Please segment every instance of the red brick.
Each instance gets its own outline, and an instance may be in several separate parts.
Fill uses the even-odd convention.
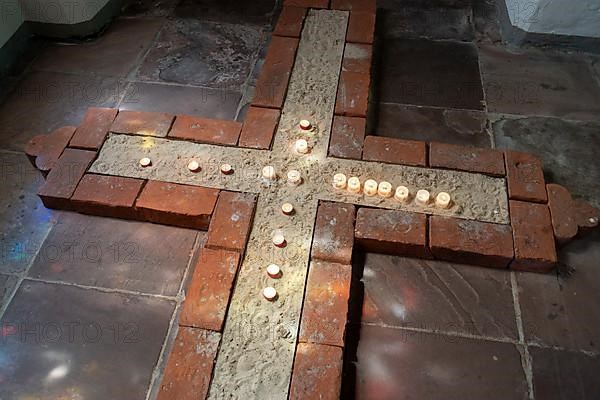
[[[364,160],[414,166],[426,166],[427,162],[426,155],[426,142],[399,139],[375,136],[367,136],[364,143],[363,152],[363,158]]]
[[[318,261],[313,261],[310,266],[303,309],[299,341],[306,342],[331,345],[343,347],[345,335],[352,274],[352,266],[348,265]]]
[[[429,242],[431,251],[435,258],[453,262],[478,265],[496,268],[506,268],[512,260],[514,255],[512,233],[510,225],[495,224],[440,216],[430,216],[430,233]]]
[[[282,9],[277,21],[277,24],[272,35],[281,36],[294,37],[299,38],[303,27],[303,23],[306,15],[307,9],[303,7],[289,6],[285,5]]]
[[[172,128],[169,134],[169,138],[175,138],[194,141],[202,143],[229,145],[235,146],[237,144],[241,130],[241,123],[234,121],[225,120],[207,119],[184,115],[179,115],[176,118]]]
[[[510,199],[537,202],[547,202],[547,195],[541,161],[530,154],[512,151],[508,151],[505,153],[508,190]]]
[[[282,108],[294,62],[299,40],[296,38],[291,38],[276,36],[272,37],[268,52],[257,83],[252,105],[270,108]]]
[[[304,343],[300,343],[297,345],[289,398],[291,400],[305,400],[309,399],[330,400],[336,400],[340,398],[340,394],[342,379],[343,351],[338,347],[323,345]]]
[[[47,135],[39,135],[32,138],[27,144],[25,148],[25,152],[34,166],[45,175],[52,169],[68,144],[77,127],[69,126],[65,126],[54,131]]]
[[[164,374],[157,400],[190,400],[205,399],[208,393],[211,376],[221,336],[219,333],[204,330],[185,327],[180,327],[177,334]]]
[[[361,73],[347,72],[342,72],[340,77],[335,108],[335,114],[340,115],[360,117],[365,117],[367,112],[368,106],[369,87],[370,81],[370,75]]]
[[[504,155],[502,152],[494,150],[434,142],[430,143],[429,160],[429,166],[435,167],[466,171],[486,174],[496,176],[505,176]]]
[[[548,204],[550,211],[554,235],[557,242],[561,245],[565,244],[575,237],[581,231],[589,230],[598,226],[598,222],[600,218],[600,211],[582,200],[574,200],[568,190],[562,186],[557,184],[546,184],[548,196]]]
[[[196,265],[179,320],[180,325],[219,331],[222,329],[240,257],[239,253],[221,250],[215,250],[204,248]]]
[[[535,272],[549,272],[556,266],[557,258],[551,220],[550,216],[550,212],[547,205],[510,200],[510,215],[514,239],[515,258],[511,265],[511,269]]]
[[[550,209],[554,235],[559,243],[563,244],[569,241],[577,235],[578,231],[578,225],[572,210],[572,204],[573,200],[569,191],[561,185],[553,184],[548,184],[547,187],[548,201],[549,209]]]
[[[375,12],[371,11],[352,11],[350,14],[348,29],[346,39],[347,42],[372,44],[374,40],[374,36],[376,16]]]
[[[110,128],[118,112],[118,109],[106,108],[89,108],[86,113],[82,122],[79,126],[70,142],[69,146],[72,147],[93,150],[98,150],[104,142]]]
[[[336,10],[343,10],[364,11],[368,11],[374,13],[376,12],[376,0],[331,0],[331,4],[330,8]]]
[[[203,230],[207,229],[220,190],[208,188],[157,181],[149,181],[144,188],[136,203],[136,207],[144,220],[157,223]]]
[[[355,232],[357,243],[360,247],[370,252],[390,254],[423,258],[431,258],[427,244],[427,215],[403,211],[365,208],[359,208],[357,214]]]
[[[284,2],[284,6],[294,6],[308,8],[328,8],[329,4],[329,0],[285,0]]]
[[[206,243],[207,248],[239,251],[241,254],[245,248],[252,224],[256,200],[256,196],[252,194],[221,191],[219,195],[217,205],[210,224],[207,236]]]
[[[355,206],[348,204],[322,202],[318,208],[314,232],[312,248],[312,257],[315,259],[343,264],[351,264],[354,236]]]
[[[38,194],[46,208],[63,209],[69,209],[71,205],[69,201],[85,172],[96,156],[96,152],[74,149],[66,148],[48,175],[46,181],[38,190]]]
[[[152,112],[134,111],[120,110],[109,131],[119,133],[127,133],[148,136],[166,137],[171,126],[174,116],[170,114]]]
[[[90,174],[86,174],[79,183],[72,197],[73,206],[74,210],[84,213],[109,217],[132,219],[137,218],[137,213],[134,207],[135,201],[143,185],[144,180],[131,178]]]
[[[272,109],[256,107],[251,106],[248,110],[245,121],[242,128],[241,136],[239,142],[239,146],[261,149],[269,149],[276,131],[279,121],[280,115],[280,111],[276,109]]]
[[[329,150],[329,155],[335,157],[351,159],[361,159],[363,144],[365,136],[365,132],[366,122],[365,118],[352,117],[334,116],[331,134]]]
[[[372,57],[372,45],[366,44],[361,44],[347,43],[345,47],[342,66],[342,71],[366,74],[371,75]]]

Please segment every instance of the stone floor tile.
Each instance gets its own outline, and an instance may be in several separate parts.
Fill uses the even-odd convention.
[[[420,6],[407,6],[397,10],[383,10],[378,13],[378,34],[386,38],[415,38],[420,37],[438,40],[452,40],[469,41],[474,39],[474,33],[471,21],[471,10],[467,8],[433,7],[426,7]]]
[[[434,41],[423,39],[390,39],[383,42],[381,52],[381,60],[378,67],[379,83],[379,100],[384,102],[466,109],[483,110],[483,92],[479,70],[477,49],[473,44],[467,43],[444,41]]]
[[[486,118],[485,113],[479,111],[450,109],[404,105],[389,103],[382,103],[377,106],[377,124],[372,134],[397,138],[448,143],[480,147],[491,147],[491,138],[486,130]]]
[[[475,340],[371,326],[363,326],[360,333],[356,367],[357,371],[356,399],[381,400],[414,399],[442,400],[455,399],[496,399],[501,400],[528,399],[527,387],[518,349],[513,344]]]
[[[11,296],[12,292],[18,283],[18,277],[13,275],[6,275],[0,274],[0,312],[4,307],[4,306],[8,304],[9,298]]]
[[[174,114],[181,114],[218,119],[234,119],[241,96],[238,92],[226,90],[158,84],[138,83],[133,83],[129,87],[120,105],[121,109],[141,111],[162,112],[168,112]]]
[[[41,174],[32,166],[24,154],[0,152],[0,185],[2,189],[0,193],[0,226],[2,227],[0,235],[0,272],[17,273],[23,272],[31,263],[42,244],[55,219],[55,213],[45,208],[36,193],[38,188],[44,181]]]
[[[197,231],[152,224],[89,216],[73,213],[63,213],[43,245],[29,272],[30,277],[114,289],[122,289],[146,293],[175,296],[177,294],[192,252]]]
[[[491,270],[436,261],[432,261],[367,253],[363,270],[364,299],[361,319],[363,323],[391,326],[405,327],[498,338],[517,338],[516,322],[509,274],[504,271]]]
[[[425,2],[421,0],[377,0],[377,7],[380,8],[390,10],[400,10],[406,7],[449,7],[458,8],[471,7],[473,0],[432,0]]]
[[[93,74],[123,78],[136,67],[138,60],[150,46],[163,21],[159,19],[131,19],[125,18],[114,21],[102,35],[94,41],[77,44],[58,44],[50,46],[33,62],[32,69],[39,70],[70,73]]]
[[[49,133],[60,127],[68,125],[79,125],[88,107],[94,106],[101,107],[115,107],[124,89],[124,85],[121,81],[111,78],[93,77],[52,72],[33,72],[25,75],[20,83],[0,107],[0,148],[22,151],[27,141],[35,135]]]
[[[72,286],[26,281],[20,287],[2,319],[3,334],[0,395],[2,399],[44,398],[49,399],[144,399],[151,377],[165,338],[175,303],[160,299],[102,292],[77,288]]]
[[[503,17],[498,8],[505,5],[497,3],[495,0],[479,0],[472,3],[472,11],[473,25],[476,37],[478,42],[498,43],[502,41],[502,25],[501,21]]]
[[[569,244],[560,250],[559,257],[564,263],[576,269],[571,276],[559,277],[555,274],[544,275],[528,273],[517,273],[520,304],[526,340],[547,345],[558,346],[569,349],[599,352],[600,346],[600,315],[592,305],[600,303],[600,293],[598,289],[600,282],[600,271],[597,267],[600,256],[600,233],[597,232]]]
[[[578,120],[600,120],[600,87],[593,77],[590,66],[583,58],[574,54],[569,55],[551,51],[543,51],[535,49],[519,50],[511,50],[489,45],[480,45],[481,68],[489,111],[493,112],[525,115],[552,116]]]
[[[542,160],[547,181],[563,185],[575,196],[584,198],[596,207],[600,207],[600,159],[597,154],[600,147],[600,123],[573,122],[555,118],[502,116],[494,114],[492,121],[492,126],[495,138],[496,147],[511,149],[534,154]]]
[[[146,17],[163,17],[172,16],[175,8],[178,4],[178,0],[124,0],[121,9],[121,15],[125,16]]]
[[[145,81],[164,82],[187,84],[223,89],[232,89],[239,90],[241,85],[245,83],[252,70],[258,51],[263,39],[263,34],[260,28],[238,25],[211,23],[203,22],[192,19],[175,19],[167,22],[155,44],[146,57],[137,74],[140,79]]]
[[[257,0],[249,2],[241,2],[238,0],[183,0],[177,6],[175,10],[175,16],[182,18],[192,18],[205,21],[223,22],[236,24],[255,25],[269,25],[273,18],[276,4],[276,0]]]
[[[597,372],[600,367],[600,357],[586,355],[581,353],[534,347],[529,349],[533,362],[533,381],[535,398],[546,400],[569,400],[573,399],[590,400],[600,398],[600,382],[597,378]]]

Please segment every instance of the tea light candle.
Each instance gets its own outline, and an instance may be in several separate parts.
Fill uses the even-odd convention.
[[[354,193],[359,193],[361,189],[361,183],[359,178],[357,177],[352,177],[348,179],[347,184],[347,188],[349,192]]]
[[[270,180],[275,180],[276,178],[276,174],[275,170],[273,166],[265,166],[262,170],[262,174],[265,179]]]
[[[197,172],[200,170],[200,166],[198,162],[194,160],[188,163],[188,169],[192,172]]]
[[[290,203],[284,203],[281,207],[283,214],[288,215],[290,215],[294,213],[294,208],[292,204]]]
[[[267,272],[268,276],[275,279],[280,277],[281,275],[281,271],[280,267],[276,264],[269,264],[267,268]]]
[[[298,139],[295,143],[295,151],[300,154],[304,154],[308,153],[309,150],[307,141],[304,139]]]
[[[425,190],[419,190],[416,195],[416,200],[417,204],[422,205],[427,205],[430,201],[430,195],[429,191]]]
[[[404,186],[398,186],[396,189],[394,196],[395,199],[403,203],[408,201],[410,194],[410,192],[408,188]]]
[[[302,180],[301,176],[299,171],[295,170],[290,170],[287,175],[287,181],[289,185],[293,186],[297,186],[301,184]]]
[[[439,208],[445,209],[449,208],[451,202],[451,198],[449,194],[445,192],[439,192],[435,199],[435,205]]]
[[[222,173],[225,175],[229,175],[233,173],[233,169],[231,165],[226,163],[227,164],[222,164],[220,168],[221,173]]]
[[[277,234],[273,236],[272,241],[275,246],[280,248],[285,247],[286,243],[286,241],[283,235],[281,234]]]
[[[305,119],[304,119],[299,122],[299,125],[302,130],[310,130],[312,126],[310,121]]]
[[[593,225],[597,225],[599,221],[597,217],[591,217],[593,218],[589,218],[589,223]]]
[[[383,181],[379,183],[379,184],[377,192],[380,196],[387,198],[391,197],[392,195],[392,184],[386,181]]]
[[[267,287],[263,289],[263,296],[269,301],[273,301],[275,300],[277,296],[277,292],[275,288],[271,287]]]
[[[369,196],[373,196],[377,194],[378,187],[378,183],[375,180],[369,179],[365,181],[363,191],[365,195]]]
[[[139,164],[144,168],[152,165],[152,160],[151,162],[150,158],[145,157],[141,159],[140,158]]]
[[[341,173],[339,173],[334,175],[333,180],[333,187],[337,189],[342,189],[346,188],[347,180],[346,176]]]

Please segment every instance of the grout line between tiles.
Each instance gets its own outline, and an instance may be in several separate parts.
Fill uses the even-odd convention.
[[[105,293],[115,293],[127,295],[132,295],[152,298],[166,300],[175,302],[179,300],[179,296],[172,296],[156,294],[146,293],[137,291],[121,289],[99,287],[93,286],[74,283],[51,280],[29,277],[24,277],[24,280],[35,282],[39,282],[43,283],[74,287],[87,290],[94,290],[99,291]]]
[[[522,316],[518,292],[518,285],[515,272],[511,270],[510,274],[514,308],[517,327],[519,335],[519,344],[523,346],[522,365],[528,387],[529,395],[529,400],[534,400],[534,387],[533,380],[532,361],[527,344],[525,340],[525,335],[523,325]]]

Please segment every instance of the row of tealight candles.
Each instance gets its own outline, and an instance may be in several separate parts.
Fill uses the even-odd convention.
[[[367,196],[380,196],[386,198],[394,197],[394,199],[402,203],[408,203],[411,197],[410,190],[405,186],[397,186],[394,192],[391,182],[384,181],[378,182],[372,179],[367,179],[363,184],[358,177],[353,177],[347,178],[345,174],[339,173],[334,175],[333,180],[333,188],[340,190],[346,190],[351,193],[358,194],[362,192]],[[434,203],[436,207],[443,209],[448,209],[451,205],[451,196],[446,192],[439,192],[435,197]],[[421,206],[426,206],[430,204],[432,200],[432,196],[428,190],[422,189],[417,191],[415,198],[415,203]]]

